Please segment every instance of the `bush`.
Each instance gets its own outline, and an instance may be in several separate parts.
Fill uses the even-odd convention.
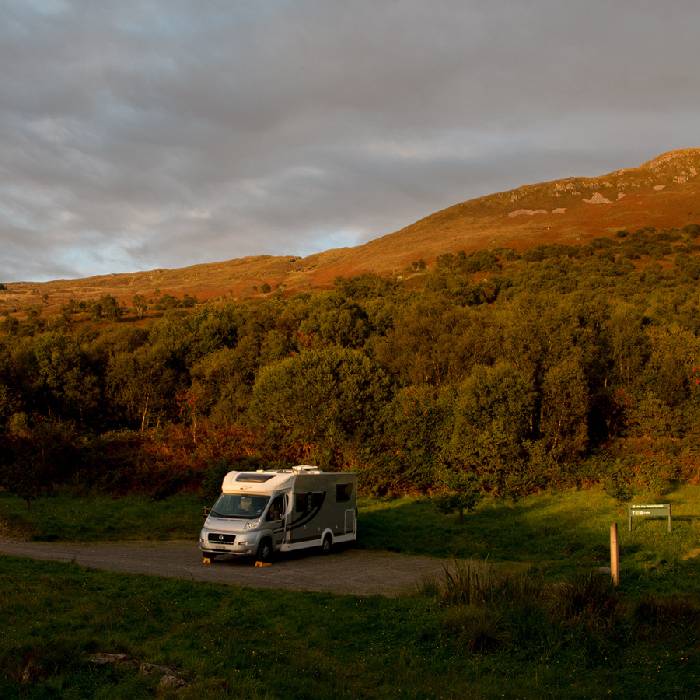
[[[614,463],[610,472],[604,480],[604,489],[606,493],[620,503],[625,503],[631,500],[634,494],[633,481],[634,475],[629,466],[618,459]]]
[[[2,453],[0,460],[0,487],[24,499],[29,509],[32,500],[43,494],[50,493],[55,486],[66,482],[77,470],[79,454],[76,434],[73,425],[59,421],[39,420],[32,425],[28,423],[25,414],[15,414],[11,417],[8,433],[0,446]]]

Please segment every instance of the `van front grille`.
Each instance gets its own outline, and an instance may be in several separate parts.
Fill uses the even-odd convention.
[[[208,533],[208,541],[213,543],[226,544],[230,544],[234,543],[235,539],[235,535],[230,534]]]

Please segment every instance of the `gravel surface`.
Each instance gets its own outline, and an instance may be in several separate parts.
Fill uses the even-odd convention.
[[[29,557],[34,559],[73,562],[89,568],[178,578],[186,580],[262,588],[328,592],[342,594],[391,596],[413,591],[426,578],[442,574],[446,561],[428,557],[404,555],[386,552],[348,549],[321,556],[311,551],[278,556],[271,566],[256,568],[250,559],[224,559],[205,566],[196,545],[190,541],[144,542],[68,543],[25,542],[0,539],[0,554]]]

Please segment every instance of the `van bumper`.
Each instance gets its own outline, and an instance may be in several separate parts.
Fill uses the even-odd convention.
[[[247,556],[253,555],[256,551],[256,548],[248,545],[225,545],[214,547],[209,546],[205,547],[200,545],[199,548],[203,556],[212,555],[222,555],[226,554],[230,555]]]
[[[243,556],[252,555],[257,551],[258,537],[252,535],[236,535],[234,542],[230,543],[218,542],[208,538],[209,533],[205,532],[200,535],[198,544],[201,552],[205,557],[209,554],[218,555],[226,554]]]

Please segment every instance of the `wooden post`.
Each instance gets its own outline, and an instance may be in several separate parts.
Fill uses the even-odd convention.
[[[610,529],[610,551],[611,573],[612,582],[614,586],[618,585],[620,580],[619,571],[619,551],[618,530],[617,523],[612,523]]]

